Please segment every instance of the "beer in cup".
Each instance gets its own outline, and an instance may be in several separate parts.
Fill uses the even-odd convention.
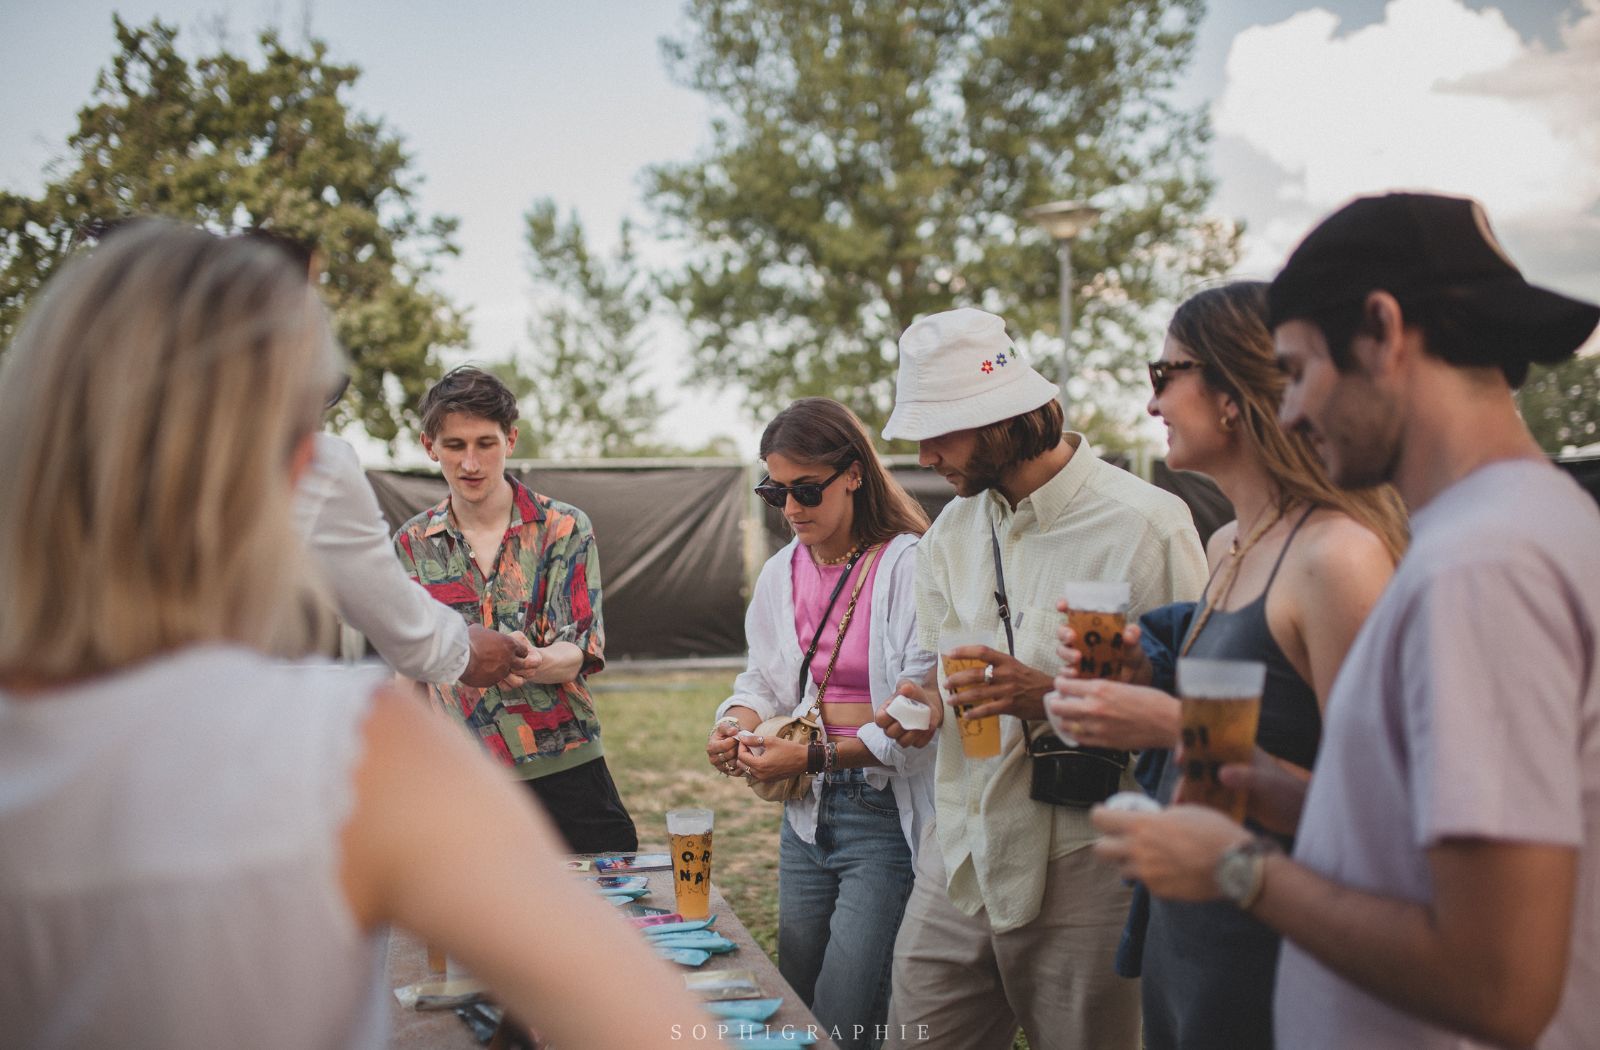
[[[960,733],[964,754],[970,758],[991,758],[999,755],[1001,742],[1000,721],[997,715],[976,719],[967,719],[961,716],[974,705],[953,703],[956,726]],[[955,631],[941,634],[940,647],[943,676],[939,684],[949,696],[961,692],[960,688],[952,689],[946,684],[950,675],[963,670],[983,670],[987,662],[977,658],[952,658],[946,655],[953,648],[975,645],[990,645],[992,639],[981,632],[967,631]]]
[[[1247,802],[1246,792],[1225,787],[1218,778],[1221,766],[1232,763],[1248,764],[1252,760],[1266,670],[1265,664],[1257,661],[1222,660],[1184,657],[1177,660],[1177,679],[1181,705],[1181,743],[1177,758],[1182,779],[1178,796],[1181,801],[1208,805],[1242,822]]]
[[[1080,659],[1077,669],[1077,677],[1116,679],[1120,676],[1124,661],[1124,644],[1123,635],[1130,598],[1130,585],[1124,581],[1086,581],[1066,583],[1063,596],[1068,606],[1067,624],[1077,634]]]
[[[708,918],[711,883],[713,812],[705,809],[671,810],[665,815],[670,838],[677,912],[686,920]]]

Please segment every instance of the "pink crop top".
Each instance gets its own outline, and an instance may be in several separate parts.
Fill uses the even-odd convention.
[[[882,554],[874,561],[857,600],[856,610],[847,633],[824,698],[825,703],[871,703],[868,650],[871,598],[877,571],[882,562]],[[803,653],[816,633],[818,620],[846,566],[818,566],[813,560],[807,547],[797,544],[791,563],[796,633]],[[853,576],[845,585],[829,616],[808,672],[819,686],[826,672],[838,633],[838,625],[848,604],[856,580]],[[852,737],[857,735],[857,727],[825,725],[829,736]]]

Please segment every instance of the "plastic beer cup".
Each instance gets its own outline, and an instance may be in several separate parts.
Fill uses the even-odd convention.
[[[1225,787],[1217,776],[1223,764],[1248,763],[1252,760],[1266,670],[1264,662],[1182,658],[1177,661],[1177,678],[1181,704],[1181,741],[1178,759],[1182,779],[1178,797],[1183,801],[1203,804],[1219,810],[1242,822],[1248,800],[1246,792]]]
[[[962,716],[973,704],[962,704],[952,701],[956,725],[961,737],[963,752],[969,758],[991,758],[999,755],[1001,741],[1000,720],[998,715],[975,719],[968,719]],[[973,645],[989,645],[991,639],[982,633],[971,631],[954,631],[941,634],[941,664],[943,672],[940,685],[947,695],[953,697],[961,688],[952,689],[947,683],[949,676],[963,670],[981,670],[987,665],[982,659],[965,657],[953,658],[945,654],[954,648]]]
[[[701,919],[709,917],[709,904],[711,887],[713,812],[705,809],[670,810],[665,816],[671,844],[676,910],[685,919]]]
[[[1129,584],[1124,581],[1083,581],[1064,584],[1063,596],[1068,606],[1067,623],[1077,635],[1080,660],[1077,670],[1078,677],[1115,679],[1120,676],[1125,658],[1123,635],[1131,593]]]

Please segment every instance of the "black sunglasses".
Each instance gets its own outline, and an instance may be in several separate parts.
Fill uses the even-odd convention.
[[[1158,360],[1147,363],[1148,372],[1154,395],[1159,396],[1173,377],[1172,373],[1205,367],[1202,362],[1194,360],[1170,361]]]
[[[819,483],[803,483],[787,486],[775,484],[768,477],[754,488],[754,492],[760,496],[768,505],[782,510],[791,494],[802,507],[814,508],[822,502],[824,490],[847,470],[850,464],[846,464],[825,480]]]

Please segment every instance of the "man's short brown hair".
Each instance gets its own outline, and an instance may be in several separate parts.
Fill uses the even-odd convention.
[[[1033,410],[977,429],[975,453],[978,459],[1002,471],[1028,460],[1034,459],[1052,450],[1060,443],[1064,429],[1064,414],[1059,401],[1052,399]]]
[[[508,436],[518,416],[517,401],[510,389],[493,374],[471,365],[464,365],[447,372],[424,396],[419,407],[422,418],[422,432],[430,438],[437,436],[446,416],[453,412],[485,418],[499,425]]]

